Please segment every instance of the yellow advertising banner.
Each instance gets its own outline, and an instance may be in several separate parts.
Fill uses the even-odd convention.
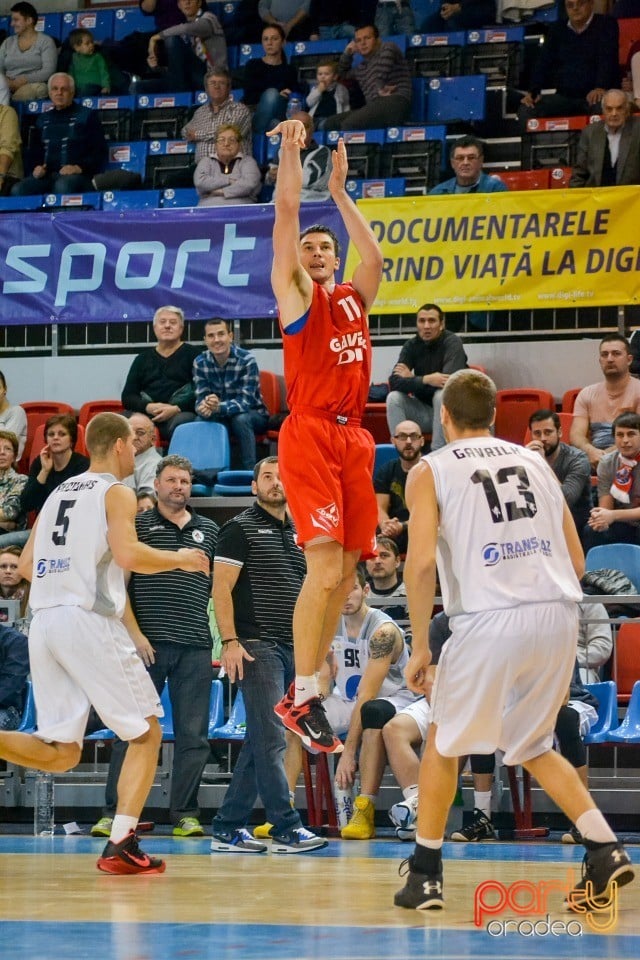
[[[374,231],[384,256],[383,279],[373,313],[409,313],[425,302],[436,302],[446,310],[561,308],[640,303],[640,187],[613,187],[609,188],[512,192],[360,201],[359,206]],[[351,277],[358,255],[350,243],[344,276]]]

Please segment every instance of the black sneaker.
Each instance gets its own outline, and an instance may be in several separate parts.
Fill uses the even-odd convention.
[[[394,897],[394,904],[402,908],[421,910],[440,909],[444,908],[443,889],[443,878],[442,869],[437,873],[430,875],[417,872],[413,868],[413,856],[400,864],[399,874],[407,877],[405,887],[396,893]],[[406,866],[409,870],[403,870]]]
[[[292,705],[289,712],[281,717],[284,726],[298,735],[306,746],[327,753],[339,753],[343,751],[344,745],[334,734],[328,720],[320,698],[314,697],[299,706]]]
[[[450,840],[462,842],[476,842],[482,840],[496,840],[497,838],[492,822],[483,812],[476,808],[473,813],[473,819],[471,823],[459,830],[454,831],[450,836]]]
[[[583,913],[585,908],[592,909],[598,906],[598,900],[604,908],[611,899],[611,884],[615,881],[619,888],[633,881],[634,873],[630,858],[623,845],[617,841],[598,845],[586,851],[583,862],[582,879],[570,893],[565,903],[566,910]]]
[[[565,844],[581,844],[584,842],[581,834],[575,825],[571,825],[569,829],[561,835],[561,842]]]
[[[136,836],[132,830],[123,840],[116,844],[110,841],[106,845],[101,856],[97,862],[97,868],[103,872],[120,875],[143,874],[159,874],[164,872],[166,868],[165,862],[158,858],[150,857],[141,850],[138,844]]]

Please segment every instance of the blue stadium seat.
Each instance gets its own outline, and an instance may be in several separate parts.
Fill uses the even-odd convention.
[[[162,208],[183,208],[196,207],[199,201],[199,197],[196,188],[167,188],[160,191],[160,204]]]
[[[640,679],[634,683],[631,695],[624,718],[620,726],[615,729],[610,731],[605,742],[622,743],[640,743]]]
[[[346,184],[346,189],[348,193],[354,200],[372,198],[401,197],[405,195],[406,189],[406,182],[404,177],[395,177],[393,178],[382,178],[374,180],[370,179],[349,179]]]
[[[462,51],[465,41],[465,35],[463,31],[456,31],[442,34],[415,34],[410,37],[409,46],[407,50],[407,60],[411,64],[413,73],[418,77],[430,78],[436,76],[458,76],[461,72]]]
[[[223,724],[224,720],[224,688],[222,682],[218,679],[213,679],[211,688],[209,716],[208,739],[214,739],[215,730],[220,728]]]
[[[102,196],[102,209],[113,211],[131,210],[152,209],[157,209],[160,205],[160,190],[126,190],[124,191],[103,191]]]
[[[184,140],[160,139],[150,141],[145,171],[145,185],[151,188],[160,190],[171,187],[180,188],[185,188],[193,186],[193,177],[195,166],[195,143]]]
[[[39,16],[35,28],[37,32],[44,33],[55,39],[60,40],[62,31],[62,17],[60,13],[47,13]]]
[[[114,41],[120,41],[126,36],[134,32],[152,33],[154,29],[154,22],[153,17],[144,15],[137,5],[134,7],[120,8],[116,9],[114,14],[113,37]]]
[[[158,719],[162,730],[162,737],[163,741],[171,740],[175,739],[173,716],[171,701],[169,695],[168,683],[166,681],[161,696],[161,702],[164,712],[164,716]]]
[[[180,137],[182,129],[192,106],[193,96],[192,92],[163,94],[159,93],[138,94],[135,99],[135,111],[133,123],[133,138],[143,140],[159,140],[163,139],[176,140]]]
[[[169,454],[179,454],[190,460],[195,472],[202,471],[212,474],[230,468],[230,453],[228,433],[224,425],[215,422],[197,421],[179,425],[173,433],[169,447]],[[213,482],[209,483],[193,483],[192,492],[193,496],[211,496],[213,492]]]
[[[91,97],[82,97],[81,101],[83,105],[98,112],[105,137],[108,141],[121,142],[130,140],[134,105],[134,97],[130,95],[113,95],[109,94]]]
[[[18,728],[18,732],[32,732],[36,727],[36,716],[35,703],[32,684],[31,680],[27,680],[26,685],[26,693],[21,722]]]
[[[483,120],[485,116],[486,76],[482,75],[442,78],[434,78],[428,81],[422,80],[416,81],[425,85],[426,105],[426,120],[431,123],[449,123],[462,121]]]
[[[625,574],[634,585],[637,593],[640,593],[640,546],[633,544],[622,543],[597,546],[590,548],[585,559],[585,565],[586,571],[605,569],[611,569],[620,571]]]
[[[88,210],[86,209],[101,210],[101,198],[100,192],[89,192],[85,193],[65,194],[45,194],[42,208],[66,208],[70,210],[75,209]]]
[[[586,745],[608,742],[610,731],[617,726],[617,690],[615,682],[611,681],[596,683],[586,684],[586,689],[594,695],[598,701],[598,718],[596,722],[583,739]]]
[[[348,149],[348,158],[349,164],[348,179],[372,179],[380,176],[380,157],[385,138],[385,129],[372,129],[368,130],[336,131],[327,131],[325,139],[326,146],[336,147],[339,137],[343,137]]]
[[[43,198],[40,194],[35,196],[18,196],[0,197],[0,213],[8,213],[29,210],[36,210],[41,208],[43,204]]]
[[[108,160],[104,170],[122,169],[138,173],[143,179],[145,175],[146,160],[148,151],[148,144],[143,141],[129,142],[109,143],[108,148]]]
[[[243,698],[241,690],[238,690],[233,705],[230,715],[226,723],[211,732],[209,738],[213,740],[243,740],[246,732],[246,715]]]
[[[242,67],[251,59],[260,58],[265,54],[261,44],[257,44],[241,44],[239,48],[238,57],[238,66]]]
[[[114,10],[84,10],[79,12],[67,12],[62,14],[61,39],[65,40],[73,29],[83,28],[90,30],[95,40],[99,42],[112,38],[114,30]]]
[[[225,496],[250,496],[252,493],[251,485],[253,478],[253,470],[223,470],[218,475],[213,490],[214,495]]]
[[[397,448],[391,443],[385,443],[383,444],[376,444],[375,451],[374,470],[374,474],[385,464],[393,460],[398,459],[399,456]]]

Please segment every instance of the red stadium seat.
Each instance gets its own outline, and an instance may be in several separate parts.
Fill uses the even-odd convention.
[[[96,414],[106,412],[123,413],[124,409],[120,400],[115,399],[113,400],[95,400],[84,403],[79,410],[78,423],[85,429],[88,423]]]
[[[576,397],[582,388],[578,387],[579,388],[572,388],[566,391],[563,395],[561,408],[563,412],[573,413],[575,404]]]
[[[29,468],[45,444],[45,437],[44,432],[45,428],[45,424],[40,424],[36,429],[30,454],[29,463]],[[84,431],[84,427],[78,424],[78,432],[77,441],[74,450],[81,455],[88,456],[85,444]]]
[[[640,679],[640,623],[632,621],[625,621],[619,628],[615,644],[613,678],[617,685],[619,703],[629,703],[634,683]]]
[[[496,437],[521,444],[528,426],[529,416],[541,407],[555,410],[555,400],[549,391],[533,388],[501,390],[497,391],[496,400],[496,409],[495,432]]]
[[[27,416],[27,438],[22,457],[16,469],[23,473],[27,473],[31,461],[30,455],[35,432],[38,426],[45,423],[52,416],[58,414],[75,414],[74,408],[67,403],[50,401],[33,401],[20,404],[23,408]]]
[[[562,439],[564,443],[569,443],[570,432],[574,414],[563,412],[558,413],[560,421],[560,425],[562,433]],[[531,433],[529,428],[527,427],[523,442],[525,445],[529,443],[531,439]]]

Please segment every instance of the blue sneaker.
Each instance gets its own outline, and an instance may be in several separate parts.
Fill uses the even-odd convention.
[[[235,829],[233,832],[212,832],[211,852],[247,853],[252,854],[264,853],[268,850],[268,846],[260,841],[253,838],[250,833],[245,827]]]
[[[283,854],[307,852],[323,848],[329,844],[325,838],[319,837],[304,827],[300,827],[285,833],[278,835],[272,835],[272,842],[271,849],[273,854]]]

